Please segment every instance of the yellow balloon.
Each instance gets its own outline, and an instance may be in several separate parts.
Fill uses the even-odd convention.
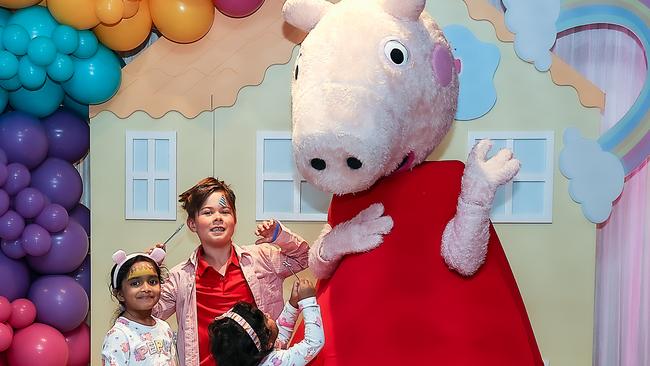
[[[85,29],[89,29],[95,26],[100,22],[96,15],[95,0],[47,0],[47,6],[50,12],[56,20],[60,23],[68,25],[80,30]]]
[[[124,7],[123,18],[126,19],[130,18],[136,14],[138,10],[140,1],[138,0],[123,0]]]
[[[95,34],[102,44],[111,49],[117,51],[128,51],[136,48],[146,40],[151,31],[152,22],[149,10],[149,5],[147,0],[141,0],[137,13],[130,18],[124,19],[113,25],[98,24],[93,30]]]
[[[110,25],[114,24],[122,20],[123,15],[124,11],[124,4],[122,0],[96,0],[96,14],[101,23],[105,24]]]
[[[31,6],[36,4],[40,2],[42,0],[0,0],[0,7],[3,7],[11,9],[19,9]]]
[[[204,36],[211,28],[214,18],[214,13],[215,9],[211,0],[150,0],[150,4],[152,20],[158,30],[167,38],[173,41],[181,43],[190,43],[198,40]]]

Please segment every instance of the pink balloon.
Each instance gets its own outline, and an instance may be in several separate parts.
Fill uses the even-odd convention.
[[[90,360],[90,331],[88,325],[83,322],[80,326],[69,332],[63,334],[67,343],[69,352],[69,358],[66,366],[85,366],[89,364]]]
[[[8,321],[11,315],[12,307],[11,309],[11,304],[7,298],[3,296],[0,296],[0,323],[3,323]]]
[[[18,329],[24,328],[32,324],[36,317],[36,307],[31,301],[27,299],[22,298],[14,300],[11,304],[12,311],[9,323],[13,328]]]
[[[15,366],[31,366],[35,365],[44,366],[59,366],[66,365],[69,354],[68,348],[64,337],[60,332],[49,326],[39,323],[35,323],[25,328],[20,330],[15,333],[12,345],[7,352],[7,360],[10,365]]]
[[[228,16],[231,17],[239,18],[248,16],[252,14],[260,8],[264,1],[265,0],[213,0],[214,5],[219,11]]]
[[[3,352],[9,348],[12,342],[13,336],[13,329],[9,326],[3,323],[0,323],[0,352]]]

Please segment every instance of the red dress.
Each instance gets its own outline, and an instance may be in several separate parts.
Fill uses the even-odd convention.
[[[455,216],[464,164],[458,161],[424,162],[412,170],[386,177],[364,192],[334,197],[330,206],[328,222],[333,226],[348,220],[373,203],[381,202],[394,221],[393,228],[378,248],[367,253],[345,256],[329,280],[319,280],[317,298],[322,310],[326,345],[311,365],[344,366],[375,365],[514,366],[543,365],[541,358],[520,293],[496,233],[491,226],[486,262],[474,276],[467,278],[448,268],[441,255],[441,237],[446,224]],[[295,342],[302,338],[302,329],[297,329]]]

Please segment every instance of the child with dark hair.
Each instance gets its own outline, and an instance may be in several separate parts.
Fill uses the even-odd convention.
[[[315,298],[315,291],[313,285],[306,280],[301,280],[294,283],[291,298],[286,304],[276,324],[269,316],[250,304],[242,302],[237,303],[233,308],[215,319],[209,327],[211,346],[211,351],[219,366],[279,366],[283,365],[292,366],[303,366],[310,362],[318,353],[324,345],[324,335],[320,310]],[[288,349],[282,349],[287,343],[291,337],[300,310],[303,314],[305,325],[305,339]]]
[[[166,322],[152,316],[152,309],[159,299],[161,290],[160,286],[162,277],[160,265],[165,257],[165,253],[162,249],[156,248],[150,254],[140,253],[135,253],[128,255],[122,250],[115,252],[112,257],[115,264],[111,271],[111,283],[110,287],[113,295],[120,303],[120,310],[113,326],[108,332],[104,340],[102,351],[102,365],[107,366],[137,365],[146,366],[158,366],[177,365],[176,351],[171,328]]]
[[[276,220],[270,220],[258,224],[255,233],[260,238],[252,245],[240,247],[234,244],[232,239],[237,221],[234,192],[226,183],[213,177],[207,177],[179,196],[182,207],[187,213],[186,225],[198,236],[199,244],[187,260],[171,269],[168,281],[162,286],[161,300],[154,309],[153,314],[165,320],[175,313],[178,320],[178,340],[177,344],[180,362],[184,366],[216,366],[210,350],[208,327],[214,318],[224,313],[240,301],[256,305],[260,309],[275,318],[279,315],[283,307],[282,285],[285,278],[307,267],[309,246],[305,241]]]

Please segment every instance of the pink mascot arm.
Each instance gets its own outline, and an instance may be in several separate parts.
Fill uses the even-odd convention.
[[[471,151],[462,177],[461,192],[458,201],[456,215],[447,225],[443,233],[441,253],[448,266],[465,276],[471,276],[478,270],[485,260],[490,226],[489,216],[496,191],[499,186],[512,180],[519,170],[520,162],[513,158],[512,151],[505,149],[500,150],[496,155],[486,161],[486,156],[492,145],[489,140],[482,140]]]
[[[323,229],[319,237],[314,243],[309,254],[309,265],[317,279],[329,278],[336,268],[341,259],[347,254],[366,252],[378,247],[383,242],[383,235],[389,233],[393,225],[393,221],[391,217],[383,215],[384,209],[383,204],[375,203],[362,211],[353,218],[338,225],[333,228],[327,223]]]

